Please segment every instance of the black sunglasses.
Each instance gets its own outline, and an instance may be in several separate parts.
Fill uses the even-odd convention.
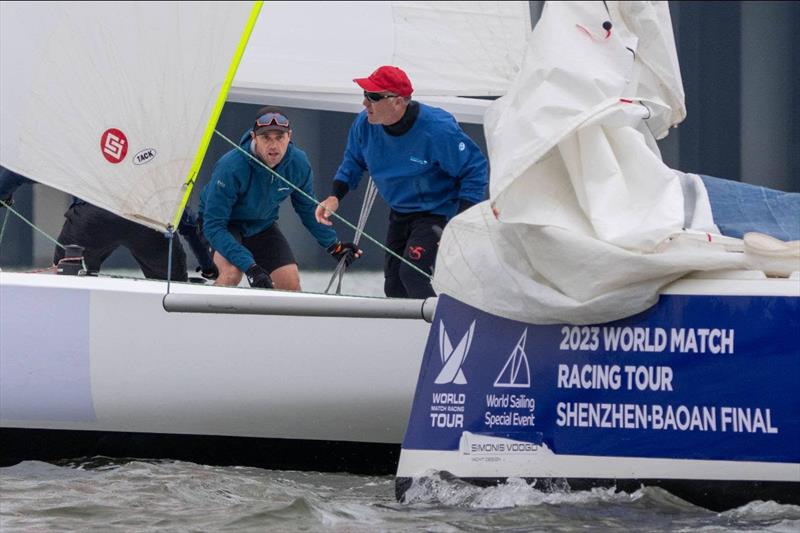
[[[390,98],[398,96],[390,94],[386,95],[376,92],[363,91],[363,94],[365,98],[372,102],[378,102],[383,99]]]

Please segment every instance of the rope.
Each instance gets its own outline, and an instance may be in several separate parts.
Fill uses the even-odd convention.
[[[274,176],[277,177],[290,187],[304,196],[318,206],[321,204],[317,199],[310,195],[276,172],[264,164],[257,158],[217,130],[215,131],[220,137],[265,169]],[[376,245],[382,250],[398,259],[428,279],[432,279],[431,275],[425,272],[412,263],[388,248],[383,244],[365,232],[360,233]],[[358,231],[357,227],[333,211],[332,216],[343,223],[354,231]]]
[[[354,238],[354,244],[358,245],[365,225],[372,208],[377,193],[377,189],[371,177],[370,176],[366,189],[362,205],[358,223]],[[328,294],[334,282],[338,276],[338,281],[336,291],[337,296],[341,294],[342,280],[347,267],[347,263],[346,258],[341,258],[324,292]]]
[[[35,224],[30,221],[4,201],[0,200],[0,204],[18,217],[32,228],[38,232],[59,247],[65,250],[65,247],[55,239],[42,230],[38,228]],[[3,231],[5,228],[5,222],[4,220]],[[8,213],[6,213],[6,218],[7,220]]]
[[[0,204],[8,210],[5,215],[2,229],[0,229],[0,243],[2,242],[2,238],[4,233],[9,212],[14,213],[16,216],[53,243],[62,250],[66,250],[65,246],[52,237],[29,220],[20,213],[12,208],[10,204],[0,200]],[[88,272],[83,255],[81,258],[81,265],[84,272]]]
[[[168,239],[168,254],[167,277],[167,286],[166,290],[168,295],[170,294],[171,274],[173,258],[173,243],[174,233],[172,225],[170,224],[167,229],[170,230],[163,235]]]
[[[2,242],[6,226],[8,219],[9,212],[10,211],[6,210],[3,222],[2,227],[0,227],[0,247],[2,244]]]

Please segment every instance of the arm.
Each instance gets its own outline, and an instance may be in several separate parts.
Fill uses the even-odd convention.
[[[203,231],[211,246],[231,263],[244,273],[255,262],[253,255],[241,244],[234,237],[228,229],[232,209],[237,201],[241,184],[240,180],[228,169],[222,168],[218,164],[215,168],[208,186],[203,215]]]
[[[327,248],[336,243],[337,239],[335,231],[330,226],[330,222],[327,224],[319,223],[315,213],[316,203],[297,191],[293,191],[291,195],[291,199],[293,207],[303,224],[322,247]],[[306,175],[299,186],[305,193],[314,198],[313,183],[313,173],[309,165]]]
[[[331,196],[322,201],[315,211],[316,222],[329,226],[333,224],[329,219],[330,215],[337,210],[341,199],[346,195],[348,191],[357,187],[367,167],[361,148],[359,125],[365,120],[360,115],[350,128],[347,145],[344,153],[343,160],[333,179],[333,187]]]
[[[33,183],[33,181],[4,167],[0,167],[0,199],[9,204],[13,203],[11,201],[13,194],[19,186],[28,183]]]
[[[178,227],[179,232],[189,245],[199,264],[200,268],[204,275],[212,273],[215,268],[213,261],[206,247],[200,238],[196,221],[188,206],[184,211]]]
[[[489,178],[488,173],[488,162],[478,147],[457,124],[454,120],[445,142],[437,143],[438,150],[437,158],[443,170],[450,175],[456,178],[459,183],[459,212],[486,199]]]

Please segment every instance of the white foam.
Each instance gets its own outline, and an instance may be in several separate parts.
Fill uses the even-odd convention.
[[[494,509],[523,506],[532,506],[544,504],[591,504],[601,502],[622,502],[635,501],[643,495],[641,490],[631,493],[618,492],[613,488],[596,488],[586,491],[571,491],[566,483],[548,483],[547,486],[532,484],[520,478],[509,478],[505,483],[487,487],[481,487],[435,472],[431,472],[422,477],[414,479],[405,496],[405,501],[410,504],[423,503],[485,509]]]

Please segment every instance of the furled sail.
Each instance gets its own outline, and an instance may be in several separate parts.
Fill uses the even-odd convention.
[[[184,187],[215,108],[217,100],[253,10],[253,2],[2,2],[0,19],[0,160],[2,165],[39,182],[80,197],[93,204],[150,227],[163,230],[174,221],[185,191]]]
[[[518,73],[531,27],[529,2],[458,1],[452,2],[383,1],[375,2],[308,2],[272,1],[264,4],[263,15],[254,30],[231,91],[231,99],[244,102],[263,101],[264,97],[279,105],[354,112],[360,111],[360,91],[351,79],[366,76],[382,64],[397,64],[409,74],[415,88],[414,97],[452,111],[459,119],[476,115],[479,122],[488,102],[484,100],[455,98],[459,96],[499,96],[505,94]]]
[[[502,222],[550,225],[577,230],[623,247],[650,248],[683,225],[683,197],[679,177],[663,163],[654,141],[667,135],[669,127],[679,124],[685,116],[684,95],[667,3],[640,2],[603,4],[584,2],[567,5],[558,2],[547,6],[547,16],[532,35],[522,74],[516,79],[507,96],[493,104],[486,117],[487,140],[492,157],[491,200]]]
[[[585,323],[613,321],[642,311],[657,301],[660,288],[691,271],[744,267],[744,254],[726,251],[743,247],[739,240],[722,237],[713,222],[709,201],[700,178],[668,168],[662,161],[656,142],[685,117],[683,92],[667,2],[548,2],[529,41],[521,73],[506,95],[492,104],[486,114],[485,127],[491,167],[490,199],[452,219],[444,231],[435,269],[434,288],[466,303],[501,316],[536,323]]]

